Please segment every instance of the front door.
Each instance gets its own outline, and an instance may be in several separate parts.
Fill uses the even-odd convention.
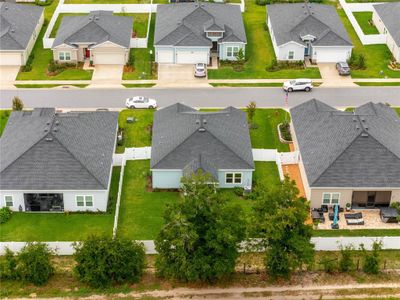
[[[304,51],[304,56],[307,57],[305,56],[310,56],[311,50],[311,46],[310,42],[307,42],[306,45],[306,47]]]
[[[90,58],[90,50],[88,48],[84,48],[84,57],[86,58]]]
[[[376,193],[377,192],[371,191],[367,193],[367,202],[366,207],[375,207],[375,203]]]

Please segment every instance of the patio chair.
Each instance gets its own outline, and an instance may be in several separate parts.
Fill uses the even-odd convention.
[[[383,223],[398,223],[398,212],[396,208],[390,207],[385,207],[380,209],[380,217]]]
[[[349,214],[346,214],[344,215],[346,220],[357,219],[362,219],[363,217],[361,212],[357,213]]]
[[[325,218],[322,212],[319,212],[318,210],[314,210],[311,212],[312,216],[313,222],[317,220],[321,223],[325,223]]]

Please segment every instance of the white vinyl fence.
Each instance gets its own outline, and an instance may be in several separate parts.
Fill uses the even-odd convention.
[[[316,251],[336,251],[340,250],[341,246],[345,246],[352,245],[355,249],[359,248],[360,244],[363,244],[366,250],[372,250],[372,245],[374,241],[378,241],[382,242],[382,249],[387,250],[400,250],[400,236],[395,237],[314,237],[310,240],[314,243]],[[49,246],[52,249],[59,255],[73,255],[74,251],[73,246],[74,242],[46,242]],[[6,247],[15,252],[20,251],[25,246],[26,242],[0,242],[0,255],[4,255]],[[153,240],[142,240],[137,242],[144,243],[146,254],[157,254]],[[240,246],[241,248],[240,252],[246,252],[246,243],[244,242]]]
[[[364,11],[373,12],[373,5],[381,3],[376,2],[372,3],[347,3],[346,0],[339,0],[340,4],[344,10],[347,16],[358,36],[363,45],[380,44],[386,44],[386,36],[383,34],[374,34],[368,35],[364,34],[360,26],[354,16],[352,12],[360,12]]]

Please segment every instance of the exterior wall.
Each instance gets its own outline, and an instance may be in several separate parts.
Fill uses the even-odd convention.
[[[245,50],[246,44],[242,43],[220,43],[219,46],[219,56],[220,60],[236,60],[236,57],[228,57],[227,54],[227,47],[239,47],[239,49],[243,49],[243,54],[245,54]]]
[[[93,61],[93,57],[98,53],[106,53],[111,55],[115,54],[116,55],[124,55],[124,63],[127,63],[129,59],[129,49],[122,48],[118,46],[113,45],[109,43],[104,43],[106,44],[93,48],[91,51],[91,58]],[[82,56],[83,55],[83,51],[80,52],[82,52]],[[82,58],[83,61],[83,56]]]
[[[22,63],[24,65],[25,65],[34,46],[37,38],[38,37],[42,26],[44,21],[44,10],[33,32],[30,40],[23,54]]]
[[[24,193],[63,193],[64,211],[77,211],[81,210],[86,211],[107,211],[108,194],[108,190],[86,191],[59,191],[55,190],[51,191],[40,191],[28,190],[26,191],[0,191],[0,207],[6,206],[5,205],[4,195],[9,195],[13,196],[13,207],[9,207],[14,211],[18,211],[20,204],[24,212],[25,210]],[[93,195],[93,207],[77,207],[75,197],[78,195]]]
[[[387,30],[384,24],[374,9],[372,19],[374,24],[380,33],[386,35],[386,43],[389,49],[392,53],[396,60],[396,61],[400,62],[400,46],[396,45],[395,41],[391,35]]]
[[[291,61],[295,61],[304,60],[304,53],[305,47],[302,46],[293,42],[292,42],[285,44],[278,47],[277,61],[278,60],[288,60],[289,51],[294,51],[294,57]]]
[[[247,170],[225,170],[223,171],[218,171],[218,175],[219,187],[222,188],[245,187],[251,187],[252,185],[252,177],[253,171]],[[225,183],[225,174],[228,173],[233,173],[231,172],[238,173],[242,173],[242,182],[241,184],[237,184],[233,183],[231,184]]]
[[[78,58],[78,49],[74,49],[66,47],[65,48],[59,47],[61,48],[53,49],[53,57],[54,61],[61,63],[76,63],[79,61]],[[71,60],[69,61],[59,61],[59,52],[70,52],[71,54]]]
[[[346,47],[324,46],[325,47],[312,46],[312,60],[316,62],[333,62],[346,61],[350,58],[353,46]]]
[[[172,170],[168,171],[158,170],[152,170],[152,187],[155,188],[159,188],[163,189],[168,188],[180,188],[181,184],[182,171],[180,170]]]
[[[279,56],[279,49],[276,42],[275,35],[272,28],[271,23],[269,16],[268,15],[267,21],[268,31],[269,29],[270,36],[272,43],[274,49],[275,55],[278,59]]]

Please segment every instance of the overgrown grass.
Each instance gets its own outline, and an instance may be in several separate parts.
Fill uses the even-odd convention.
[[[246,51],[246,59],[247,61],[244,66],[244,70],[240,72],[236,71],[235,72],[231,66],[223,66],[216,70],[209,70],[208,75],[209,79],[260,78],[297,78],[301,77],[310,78],[320,78],[319,68],[310,68],[302,70],[285,69],[274,72],[270,72],[266,71],[266,67],[270,65],[275,56],[274,51],[269,33],[266,29],[266,7],[257,5],[254,0],[245,0],[246,10],[243,14],[243,19],[246,31],[247,40]]]
[[[1,136],[7,123],[9,117],[11,112],[10,110],[0,110],[0,136]]]
[[[400,78],[400,72],[393,71],[388,68],[388,64],[390,61],[392,55],[387,46],[382,44],[380,45],[362,45],[362,44],[357,35],[346,15],[343,9],[338,9],[338,13],[354,45],[353,52],[358,55],[363,54],[365,58],[366,64],[366,70],[352,70],[351,74],[353,78],[384,78],[385,76],[395,78]]]
[[[152,127],[154,110],[146,109],[138,109],[132,110],[126,109],[121,111],[119,115],[119,128],[123,129],[124,132],[123,137],[123,145],[117,147],[117,153],[123,153],[126,146],[127,147],[142,147],[151,146],[151,131]],[[132,117],[136,120],[132,123],[127,123],[127,118]]]
[[[11,219],[6,223],[0,225],[0,241],[78,241],[84,239],[90,234],[111,235],[113,226],[114,216],[114,208],[111,208],[111,212],[103,213],[33,213],[17,212],[13,213]],[[113,167],[112,178],[109,197],[114,204],[117,196],[120,167]]]
[[[368,34],[366,35],[373,34],[379,34],[379,32],[377,28],[369,23],[372,19],[372,12],[354,12],[353,14],[361,28],[364,34]]]

